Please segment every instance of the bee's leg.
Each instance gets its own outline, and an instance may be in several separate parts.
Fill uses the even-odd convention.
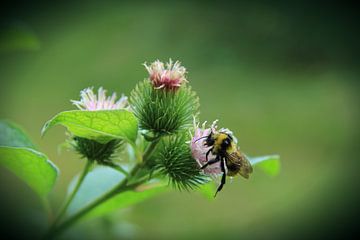
[[[206,160],[208,163],[208,156],[210,153],[214,148],[214,147],[210,148],[206,153]]]
[[[223,173],[221,180],[221,182],[214,196],[215,198],[217,194],[217,193],[221,191],[226,182],[226,178],[225,163],[225,159],[221,159],[221,165],[220,163],[221,169]]]
[[[207,166],[215,163],[220,161],[220,159],[221,158],[217,157],[216,158],[209,161],[204,165],[201,167],[201,169],[205,169]]]

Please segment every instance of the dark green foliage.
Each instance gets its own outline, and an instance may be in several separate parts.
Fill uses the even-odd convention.
[[[175,133],[181,130],[187,129],[192,123],[193,116],[198,114],[199,104],[198,98],[195,92],[193,92],[189,86],[185,85],[176,90],[154,89],[149,80],[144,81],[139,83],[132,92],[130,98],[130,102],[134,113],[139,120],[140,128],[151,131],[153,133],[159,135],[165,135]]]
[[[166,138],[162,140],[155,155],[154,162],[155,160],[155,170],[157,170],[168,177],[170,182],[172,186],[180,190],[184,189],[187,190],[192,189],[198,186],[206,181],[206,177],[202,174],[196,160],[192,158],[190,147],[188,143],[186,142],[188,139],[186,134],[180,134],[176,136],[171,136]]]
[[[72,144],[76,151],[86,158],[90,161],[95,161],[100,164],[107,165],[111,160],[116,150],[119,148],[123,141],[122,140],[114,139],[106,143],[100,143],[96,141],[88,139],[75,136],[73,140]]]

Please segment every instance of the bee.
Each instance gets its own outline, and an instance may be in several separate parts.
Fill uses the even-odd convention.
[[[235,141],[231,133],[225,132],[215,132],[211,131],[209,135],[196,140],[197,141],[205,137],[204,144],[207,147],[211,147],[206,153],[206,163],[200,168],[203,169],[212,164],[216,163],[220,161],[220,166],[222,174],[221,182],[216,192],[214,197],[216,197],[217,193],[221,191],[226,182],[226,176],[234,176],[238,174],[247,179],[248,179],[253,170],[251,165],[247,157],[239,150]],[[211,152],[215,157],[214,159],[208,160],[208,157]]]

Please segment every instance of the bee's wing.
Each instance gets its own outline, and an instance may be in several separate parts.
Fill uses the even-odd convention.
[[[250,174],[253,172],[253,169],[251,164],[247,157],[243,154],[241,154],[242,158],[242,166],[241,166],[239,174],[245,178],[248,179]]]
[[[246,156],[238,151],[235,151],[227,155],[227,160],[232,164],[238,165],[239,167],[239,174],[245,178],[248,179],[253,170],[249,160],[248,160]]]

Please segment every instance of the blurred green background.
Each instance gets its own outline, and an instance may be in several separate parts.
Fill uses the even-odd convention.
[[[80,90],[89,86],[101,87],[128,95],[136,83],[148,76],[142,64],[158,59],[165,61],[170,58],[181,61],[188,70],[190,83],[199,96],[201,103],[201,120],[220,120],[219,124],[234,131],[244,152],[250,155],[281,154],[282,170],[278,177],[272,178],[256,170],[249,181],[238,178],[226,186],[213,202],[196,193],[178,192],[165,193],[125,211],[118,211],[105,218],[82,222],[64,235],[63,239],[116,239],[120,238],[173,239],[193,239],[201,237],[212,239],[242,239],[335,237],[353,230],[354,218],[357,213],[358,192],[357,183],[359,120],[359,53],[358,14],[355,6],[304,1],[300,3],[281,1],[271,4],[261,1],[230,2],[182,1],[146,2],[86,2],[81,3],[18,3],[1,9],[0,59],[0,117],[9,119],[23,126],[35,142],[61,170],[61,175],[51,196],[53,208],[58,208],[65,195],[67,184],[80,170],[84,163],[76,154],[66,151],[58,152],[58,147],[65,139],[64,129],[59,127],[41,139],[40,130],[45,121],[60,111],[74,109],[69,99],[78,99]],[[43,220],[40,203],[35,195],[7,170],[1,169],[1,236],[37,236]]]

